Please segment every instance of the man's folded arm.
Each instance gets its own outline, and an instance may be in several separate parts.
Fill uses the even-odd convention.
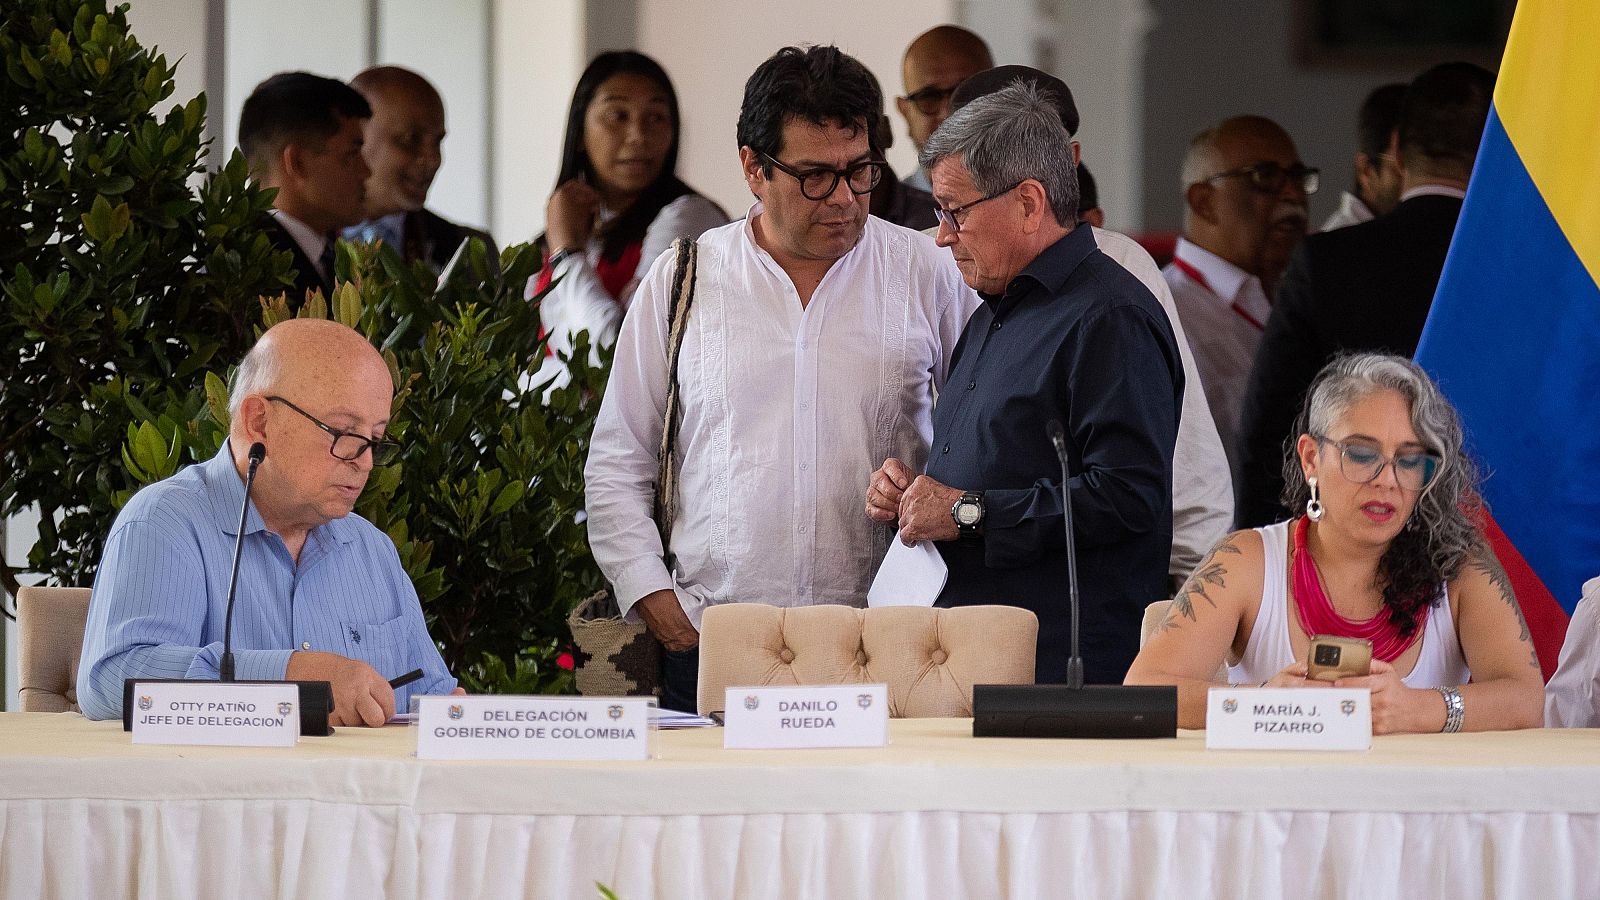
[[[92,719],[119,718],[121,713],[124,678],[156,678],[217,677],[214,661],[207,676],[192,673],[206,670],[200,661],[200,643],[207,614],[207,598],[203,564],[197,548],[166,528],[140,518],[120,524],[108,539],[95,584],[85,630],[78,680],[78,702],[85,715]],[[247,669],[238,652],[241,678]],[[214,651],[220,656],[220,643]]]

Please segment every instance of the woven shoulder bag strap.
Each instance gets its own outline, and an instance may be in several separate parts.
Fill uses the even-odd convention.
[[[681,349],[694,294],[697,245],[696,240],[681,238],[674,241],[675,266],[671,289],[667,347],[668,379],[663,430],[661,439],[655,508],[655,518],[664,548],[670,558],[670,533],[676,510],[677,478],[674,458],[678,435],[681,405],[678,374]]]

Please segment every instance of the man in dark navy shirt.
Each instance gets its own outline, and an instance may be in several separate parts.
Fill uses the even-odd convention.
[[[1027,84],[1017,84],[963,106],[929,139],[921,157],[932,178],[940,222],[939,243],[950,248],[964,279],[985,300],[966,325],[934,417],[934,438],[926,474],[917,477],[898,460],[888,459],[870,480],[866,512],[878,522],[898,522],[903,541],[934,540],[950,571],[937,605],[1003,604],[1030,608],[1041,620],[1036,673],[1040,682],[1065,682],[1069,646],[1066,553],[1058,462],[1046,426],[1055,419],[1065,424],[1082,604],[1082,644],[1087,682],[1119,683],[1136,653],[1144,606],[1165,596],[1172,531],[1172,461],[1184,383],[1177,342],[1161,305],[1137,279],[1099,251],[1089,227],[1075,227],[1078,194],[1069,138],[1049,100]]]

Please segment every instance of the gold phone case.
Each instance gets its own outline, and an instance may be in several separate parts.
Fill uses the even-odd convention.
[[[1308,652],[1308,679],[1333,682],[1340,678],[1365,676],[1370,674],[1372,654],[1372,646],[1369,640],[1326,635],[1312,636]]]

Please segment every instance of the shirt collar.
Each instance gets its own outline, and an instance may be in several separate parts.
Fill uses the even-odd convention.
[[[1042,251],[1008,284],[1004,296],[979,294],[985,301],[993,303],[1006,298],[1017,298],[1029,291],[1029,282],[1039,285],[1050,296],[1056,296],[1069,278],[1083,260],[1098,249],[1090,227],[1080,225]]]
[[[219,451],[212,459],[202,464],[202,477],[210,497],[213,522],[220,531],[230,536],[237,536],[240,506],[244,499],[244,481],[238,471],[232,454],[231,438],[224,441]],[[357,539],[354,527],[345,519],[334,519],[312,530],[308,539],[313,536],[322,541],[349,543]],[[245,521],[244,534],[249,535],[268,530],[252,499]]]
[[[1337,214],[1346,217],[1353,223],[1360,223],[1368,221],[1374,218],[1374,213],[1363,201],[1352,192],[1347,191],[1341,193],[1341,201]]]
[[[1399,199],[1402,203],[1414,198],[1424,196],[1441,196],[1464,200],[1466,194],[1464,190],[1451,186],[1436,184],[1422,184],[1411,188],[1403,193]]]
[[[1236,301],[1247,282],[1255,277],[1242,269],[1212,252],[1180,236],[1176,244],[1175,257],[1199,272],[1207,287],[1222,300],[1230,303]]]
[[[309,259],[320,268],[320,261],[329,239],[328,235],[320,234],[310,226],[287,213],[275,207],[271,212]]]
[[[405,212],[401,211],[363,222],[358,225],[345,229],[342,234],[347,240],[371,243],[381,240],[399,252],[403,247]]]

